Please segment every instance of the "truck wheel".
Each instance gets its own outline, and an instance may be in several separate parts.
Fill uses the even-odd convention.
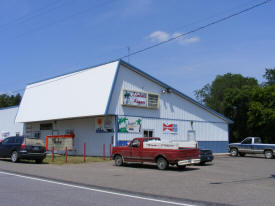
[[[115,158],[115,165],[118,166],[122,166],[123,164],[123,160],[121,155],[116,155]]]
[[[17,151],[13,151],[10,158],[12,159],[10,160],[14,163],[18,161],[18,155]]]
[[[236,157],[238,156],[238,150],[235,148],[231,148],[230,150],[231,156]]]
[[[160,156],[157,160],[157,165],[158,169],[163,170],[165,170],[167,168],[168,164],[167,160],[165,158],[161,157]]]
[[[272,159],[273,157],[273,152],[270,150],[266,150],[264,153],[266,159]]]

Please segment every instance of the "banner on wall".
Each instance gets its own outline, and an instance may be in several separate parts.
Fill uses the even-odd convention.
[[[142,123],[142,119],[138,117],[128,117],[122,116],[118,118],[118,123],[119,129],[117,130],[121,133],[140,133],[141,131]]]
[[[143,107],[147,107],[147,93],[143,92],[131,91],[127,90],[123,90],[123,105],[136,106]]]
[[[163,133],[169,133],[167,134],[172,133],[178,133],[178,125],[176,124],[163,123]]]
[[[97,117],[96,120],[96,133],[105,133],[114,132],[113,119],[112,117]]]
[[[57,151],[65,151],[66,147],[69,150],[73,150],[73,142],[74,134],[70,134],[72,135],[62,135],[50,136],[46,136],[45,144],[46,150],[51,150],[53,148]]]

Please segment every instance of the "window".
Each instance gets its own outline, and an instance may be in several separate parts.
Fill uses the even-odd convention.
[[[159,96],[154,94],[148,94],[148,107],[151,108],[158,108],[159,98]]]
[[[40,124],[40,130],[53,130],[53,124],[51,123],[48,123],[44,124]]]
[[[34,138],[40,138],[40,132],[38,131],[36,132],[34,132]]]
[[[153,130],[144,130],[143,132],[143,136],[146,137],[153,137]]]
[[[2,142],[4,143],[6,143],[10,144],[15,143],[15,137],[11,137],[6,139]]]
[[[261,138],[254,138],[254,142],[255,144],[259,144],[262,143],[261,140]]]
[[[246,139],[241,143],[244,144],[252,144],[252,139],[250,138]]]
[[[133,147],[139,147],[140,143],[141,142],[137,139],[133,141],[131,145]]]

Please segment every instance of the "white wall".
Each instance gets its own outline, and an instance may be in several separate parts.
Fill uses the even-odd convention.
[[[196,133],[196,141],[228,141],[228,125],[225,123],[220,123],[198,122],[193,122],[192,127],[190,121],[168,120],[162,119],[142,118],[142,132],[138,133],[118,133],[118,141],[127,141],[131,140],[136,137],[143,137],[143,130],[153,130],[154,132],[153,137],[161,137],[161,139],[166,141],[177,140],[181,140],[188,141],[187,135],[189,130],[194,130]],[[163,131],[163,123],[177,124],[178,128],[178,132],[173,134],[168,134]]]
[[[1,133],[5,131],[9,132],[10,134],[10,136],[15,136],[17,131],[18,132],[19,132],[21,136],[23,133],[23,123],[15,123],[15,120],[18,109],[18,107],[9,107],[7,108],[1,108],[0,111],[0,139],[1,137]]]
[[[75,154],[82,155],[84,151],[84,143],[86,143],[86,154],[92,156],[102,156],[103,144],[105,144],[106,157],[109,153],[109,146],[112,141],[113,133],[96,133],[95,118],[84,118],[65,120],[61,120],[53,121],[41,122],[31,123],[27,123],[28,125],[32,125],[32,131],[39,131],[41,123],[53,123],[53,129],[58,131],[60,135],[64,134],[67,129],[73,130],[75,134],[74,142]],[[44,136],[40,138],[45,138]]]
[[[183,98],[176,94],[172,93],[160,94],[163,88],[159,85],[133,71],[128,69],[121,65],[119,69],[118,75],[111,102],[108,114],[129,115],[147,117],[166,118],[173,119],[194,120],[198,121],[217,122],[225,122],[225,121],[213,114]],[[148,109],[133,107],[121,106],[121,90],[126,89],[137,91],[143,91],[148,92],[155,93],[160,95],[160,109]]]

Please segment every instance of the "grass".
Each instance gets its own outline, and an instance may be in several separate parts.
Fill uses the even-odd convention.
[[[86,162],[84,162],[84,157],[82,156],[68,156],[67,161],[67,163],[65,163],[65,156],[61,155],[55,155],[54,160],[55,161],[52,161],[52,157],[51,155],[47,155],[47,156],[43,161],[44,164],[52,164],[56,165],[71,164],[81,164],[95,162],[103,162],[110,161],[109,158],[110,157],[105,157],[105,159],[104,161],[102,157],[86,157]]]

